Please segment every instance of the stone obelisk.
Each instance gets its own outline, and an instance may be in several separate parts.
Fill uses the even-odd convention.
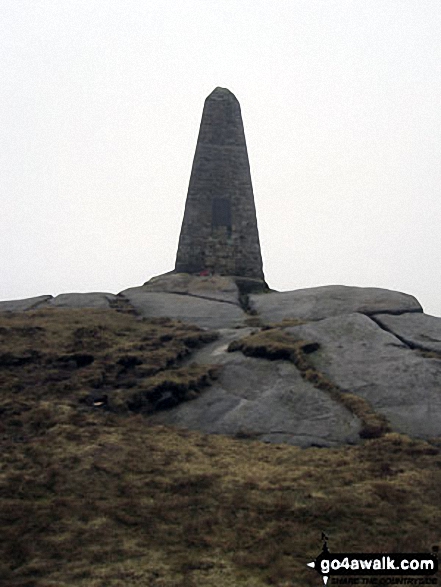
[[[198,274],[218,274],[264,280],[254,200],[248,156],[239,101],[229,90],[218,87],[206,98],[199,133],[191,174],[176,261],[175,272]]]

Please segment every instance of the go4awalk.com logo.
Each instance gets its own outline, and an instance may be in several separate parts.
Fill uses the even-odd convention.
[[[349,575],[353,577],[368,575],[374,579],[367,581],[354,580],[349,582],[355,584],[376,584],[380,585],[401,584],[436,584],[437,580],[433,577],[429,581],[412,579],[393,581],[390,576],[427,576],[434,575],[438,569],[438,562],[436,550],[431,553],[395,553],[391,554],[379,553],[331,553],[327,545],[328,537],[322,533],[323,548],[315,560],[306,564],[322,575],[323,582],[326,586],[330,576],[340,576]],[[375,580],[379,576],[389,576],[389,579]],[[337,581],[331,583],[348,583],[341,580]]]

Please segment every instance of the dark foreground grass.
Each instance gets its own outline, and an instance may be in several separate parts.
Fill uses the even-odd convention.
[[[67,386],[64,397],[55,383],[37,384],[39,370],[42,381],[47,381],[47,363],[33,363],[35,387],[25,384],[31,375],[30,362],[1,368],[2,423],[0,430],[2,462],[0,473],[0,584],[10,587],[212,587],[319,586],[322,579],[305,565],[319,553],[321,532],[327,532],[331,551],[424,552],[441,542],[441,455],[436,447],[395,434],[365,441],[364,445],[334,449],[301,449],[150,426],[143,414],[103,411],[78,402],[76,377],[81,369],[89,369],[99,361],[96,355],[93,363],[82,367],[70,366],[72,377],[62,381]],[[35,351],[46,355],[51,337],[48,322],[55,314],[41,318],[28,314],[26,328],[45,328],[46,341],[39,346],[32,337],[43,336],[37,329],[20,348],[15,334],[11,335],[11,351],[4,338],[2,353],[24,358]],[[118,331],[129,348],[125,356],[136,352],[128,342],[150,324],[107,313],[107,358],[111,364],[111,348],[118,353],[112,333]],[[76,328],[92,328],[85,313],[73,327],[67,312],[55,356],[78,352],[93,354],[89,346],[75,350],[63,346]],[[21,328],[12,316],[4,328]],[[161,325],[155,324],[157,341],[164,335]],[[168,324],[167,328],[178,328],[183,337],[186,327]],[[91,337],[97,348],[104,342]],[[147,369],[147,359],[137,355]]]

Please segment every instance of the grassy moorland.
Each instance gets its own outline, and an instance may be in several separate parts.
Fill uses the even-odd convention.
[[[129,314],[113,311],[42,310],[23,314],[0,314],[0,433],[1,449],[0,490],[0,584],[9,587],[215,587],[314,586],[322,584],[319,576],[305,565],[319,553],[321,532],[327,532],[331,552],[427,552],[441,541],[441,454],[437,446],[381,430],[376,438],[366,439],[361,445],[330,449],[307,449],[215,436],[149,425],[148,414],[181,401],[191,401],[217,375],[216,368],[182,363],[196,347],[212,340],[214,335],[167,320],[139,320]],[[287,341],[275,333],[264,335],[267,351],[270,340],[286,349]],[[241,351],[256,354],[262,339],[247,340]],[[319,381],[324,393],[339,393]]]

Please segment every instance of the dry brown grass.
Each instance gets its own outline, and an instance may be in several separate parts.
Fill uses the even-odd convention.
[[[0,408],[7,411],[11,401],[16,407],[23,399],[54,400],[69,400],[77,404],[78,400],[91,404],[104,400],[103,407],[151,411],[166,393],[175,404],[188,398],[186,393],[194,394],[210,382],[217,372],[210,366],[195,366],[179,367],[182,359],[189,356],[194,348],[215,339],[217,334],[167,319],[140,320],[126,313],[102,310],[60,310],[48,309],[13,315],[8,313],[0,316],[0,387],[10,392],[0,398]]]
[[[105,412],[79,404],[77,385],[85,383],[75,375],[94,366],[102,349],[111,364],[113,351],[116,357],[137,354],[135,339],[144,337],[143,329],[157,328],[156,343],[152,330],[147,338],[154,352],[165,327],[184,337],[185,326],[167,323],[151,325],[109,312],[99,317],[100,335],[95,334],[97,314],[64,314],[62,326],[54,314],[43,314],[44,327],[37,314],[2,319],[2,354],[27,359],[19,364],[2,366],[1,405],[2,417],[0,432],[2,459],[0,474],[0,583],[8,587],[210,587],[317,586],[322,580],[305,565],[319,553],[321,532],[327,532],[331,551],[391,551],[424,552],[441,542],[439,501],[441,481],[441,455],[436,447],[394,433],[366,441],[363,445],[333,449],[305,449],[247,441],[150,426],[141,414]],[[86,338],[95,346],[93,363],[81,368],[70,366],[70,377],[55,382],[48,376],[57,371],[52,363],[25,361],[35,353],[57,357],[74,352],[93,353]],[[84,328],[83,348],[73,349],[75,329]],[[49,340],[53,328],[60,347],[52,348]],[[121,354],[111,332],[117,333],[125,350]],[[29,327],[28,334],[10,329]],[[149,367],[146,360],[135,368]]]

